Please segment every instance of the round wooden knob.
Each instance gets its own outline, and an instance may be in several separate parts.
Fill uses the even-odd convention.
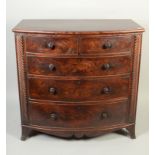
[[[55,113],[51,113],[50,116],[51,119],[53,120],[57,120],[57,114]]]
[[[101,92],[103,94],[107,94],[111,93],[111,88],[109,87],[104,87]]]
[[[112,48],[112,44],[109,42],[105,43],[102,47],[103,49],[107,49]]]
[[[81,106],[77,106],[76,109],[80,111],[81,109],[82,111],[82,107]]]
[[[53,64],[49,64],[49,69],[50,71],[54,71],[56,69],[54,65]]]
[[[55,45],[54,42],[49,42],[47,45],[47,47],[51,49],[55,49]]]
[[[111,67],[111,65],[109,64],[103,64],[102,69],[105,70],[109,70]]]
[[[79,86],[81,84],[81,80],[78,80],[77,83]]]
[[[56,94],[56,89],[51,87],[49,90],[50,93],[54,95]]]
[[[108,113],[104,112],[101,114],[101,118],[104,119],[108,118]]]

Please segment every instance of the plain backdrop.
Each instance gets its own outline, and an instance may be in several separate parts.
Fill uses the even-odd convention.
[[[120,155],[134,155],[139,154],[144,155],[148,155],[148,103],[149,105],[148,96],[148,52],[149,54],[148,44],[149,40],[148,39],[148,25],[149,21],[148,16],[148,0],[7,0],[7,16],[6,20],[7,24],[7,29],[6,33],[7,41],[7,101],[7,155],[32,155],[43,155],[41,154],[49,155],[63,155],[80,154],[80,155],[84,154],[89,153],[89,155],[103,155],[103,153],[107,155],[119,154]],[[138,103],[137,114],[137,121],[136,130],[137,138],[136,140],[132,140],[127,137],[122,136],[111,133],[100,137],[89,140],[73,140],[71,141],[54,138],[43,134],[33,137],[24,142],[20,141],[20,116],[19,107],[18,92],[16,68],[16,61],[14,39],[14,35],[11,30],[18,22],[23,19],[132,19],[138,23],[145,28],[145,32],[143,35],[143,40],[141,64],[139,87]]]

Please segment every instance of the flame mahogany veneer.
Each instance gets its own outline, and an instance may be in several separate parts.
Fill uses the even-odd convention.
[[[131,20],[22,20],[13,30],[15,37],[17,62],[19,89],[21,116],[22,135],[21,139],[24,140],[35,132],[41,132],[64,138],[81,138],[94,137],[108,132],[127,133],[131,138],[135,138],[135,127],[138,87],[139,74],[141,51],[142,34],[144,29]]]

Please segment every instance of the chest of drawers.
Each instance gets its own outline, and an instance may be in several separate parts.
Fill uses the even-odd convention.
[[[138,87],[141,47],[142,33],[144,29],[134,22],[130,20],[23,20],[13,29],[15,36],[18,77],[21,115],[22,141],[28,137],[35,131],[41,132],[65,138],[77,138],[94,137],[109,132],[128,133],[131,138],[135,138],[135,125]]]

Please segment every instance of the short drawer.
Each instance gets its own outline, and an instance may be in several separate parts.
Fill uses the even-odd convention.
[[[115,77],[111,78],[96,79],[78,80],[69,80],[65,79],[65,80],[45,78],[29,78],[28,82],[29,88],[29,98],[32,99],[46,100],[59,101],[68,101],[72,102],[85,101],[94,101],[99,100],[114,99],[124,97],[128,97],[129,93],[129,77]]]
[[[131,52],[133,48],[134,43],[134,39],[133,35],[123,36],[117,36],[113,35],[115,36],[86,36],[81,37],[80,46],[80,54],[91,54],[89,55],[100,54],[98,55],[105,54],[115,53],[126,52]]]
[[[128,106],[129,106],[127,101],[123,101],[125,102],[120,102],[116,103],[108,104],[97,103],[92,105],[93,104],[82,104],[76,105],[72,104],[64,104],[44,103],[40,103],[30,102],[28,108],[29,106],[29,119],[31,124],[36,125],[52,127],[70,127],[74,128],[83,127],[101,127],[105,126],[118,124],[127,122],[128,112]]]
[[[28,67],[28,72],[29,74],[38,75],[60,76],[100,76],[113,75],[129,73],[131,72],[131,56],[121,56],[115,57],[117,56],[112,57],[96,58],[59,58],[43,57],[39,57],[29,56],[27,57]]]
[[[68,55],[72,55],[77,54],[77,40],[75,36],[69,35],[45,35],[41,36],[43,35],[36,36],[38,35],[34,35],[30,36],[26,36],[25,39],[25,48],[26,52],[40,53],[44,53],[54,55],[61,54]]]

